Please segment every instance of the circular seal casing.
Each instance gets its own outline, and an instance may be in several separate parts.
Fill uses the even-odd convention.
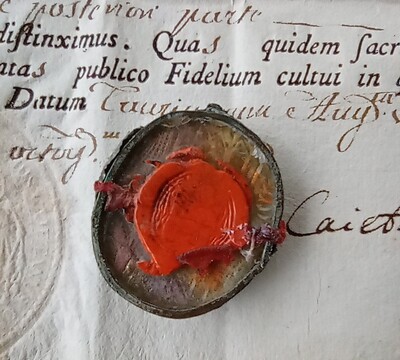
[[[251,210],[251,226],[259,226],[266,223],[277,228],[283,214],[283,188],[280,172],[271,150],[258,136],[225,112],[218,105],[211,104],[203,111],[185,111],[170,113],[155,120],[146,126],[132,131],[123,141],[118,151],[103,171],[100,181],[111,181],[121,186],[127,185],[135,174],[149,175],[152,169],[144,160],[165,161],[167,155],[181,148],[191,146],[201,147],[210,161],[222,160],[232,166],[246,178],[253,194],[253,202]],[[122,211],[109,212],[105,211],[106,195],[97,193],[92,218],[92,233],[94,253],[101,272],[107,283],[119,294],[133,304],[151,313],[170,318],[186,318],[202,314],[221,306],[245,287],[255,276],[263,270],[272,255],[276,250],[276,245],[269,243],[262,247],[256,249],[247,257],[239,256],[228,266],[215,267],[211,273],[205,276],[190,268],[183,268],[167,276],[149,276],[136,267],[136,262],[147,256],[136,231],[135,225],[126,221]]]

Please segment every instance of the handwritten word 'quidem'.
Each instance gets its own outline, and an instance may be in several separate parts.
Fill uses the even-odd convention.
[[[310,206],[314,205],[317,200],[319,205],[326,203],[330,196],[330,191],[326,190],[319,190],[305,199],[294,211],[287,222],[287,229],[289,234],[298,237],[302,237],[318,235],[326,233],[349,232],[356,231],[364,235],[379,232],[385,234],[396,230],[400,231],[400,228],[397,227],[396,220],[400,220],[400,205],[392,212],[386,212],[370,216],[360,221],[360,224],[356,226],[353,221],[348,221],[344,223],[340,223],[331,216],[315,222],[315,226],[307,227],[307,229],[299,229],[294,224],[296,217],[300,216],[306,205]],[[356,213],[362,210],[355,208]]]
[[[62,160],[68,162],[68,167],[63,173],[61,178],[62,184],[67,184],[74,174],[79,164],[84,157],[89,158],[94,154],[97,148],[97,141],[95,136],[82,128],[77,128],[72,134],[68,134],[53,126],[47,125],[42,125],[43,129],[49,129],[54,138],[63,141],[60,143],[65,143],[68,138],[74,139],[78,142],[82,143],[82,145],[76,148],[71,147],[67,148],[55,145],[53,141],[42,149],[37,147],[15,146],[10,149],[9,155],[10,159],[14,161],[18,160],[35,161],[41,163],[46,160],[58,161]]]

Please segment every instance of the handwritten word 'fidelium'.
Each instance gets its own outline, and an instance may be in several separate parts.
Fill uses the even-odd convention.
[[[206,85],[226,87],[237,87],[253,85],[253,86],[262,84],[262,77],[260,71],[244,69],[239,71],[231,69],[231,65],[228,63],[221,63],[215,64],[205,62],[200,66],[195,66],[190,62],[171,62],[171,68],[167,78],[163,83],[167,85],[175,85],[178,81],[183,85]]]
[[[330,191],[324,189],[316,192],[306,198],[294,211],[289,218],[287,224],[288,233],[293,236],[302,237],[320,235],[328,233],[334,233],[357,232],[364,235],[374,233],[386,234],[396,230],[400,231],[398,227],[400,223],[400,205],[393,211],[385,212],[368,216],[357,222],[353,221],[342,221],[341,223],[332,216],[327,217],[313,221],[314,225],[308,226],[305,229],[303,222],[297,221],[298,225],[294,225],[297,217],[301,218],[302,212],[311,211],[303,209],[306,207],[313,207],[315,209],[322,205],[327,204],[331,195]],[[359,213],[362,211],[358,208],[355,208],[355,213]]]
[[[51,143],[40,148],[36,146],[34,147],[22,145],[13,146],[9,152],[9,158],[14,161],[19,161],[23,160],[41,163],[47,161],[63,161],[67,163],[67,167],[61,177],[61,181],[63,184],[67,184],[74,174],[79,164],[83,158],[89,158],[93,156],[97,148],[97,141],[95,136],[82,128],[77,128],[74,132],[69,134],[53,126],[47,125],[42,125],[41,127],[49,132],[48,136],[54,139]],[[70,138],[74,139],[81,144],[76,147],[65,147],[66,140]],[[59,141],[60,145],[54,143]]]

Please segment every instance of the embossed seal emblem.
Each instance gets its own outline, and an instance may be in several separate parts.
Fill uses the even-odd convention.
[[[2,121],[2,148],[0,162],[1,169],[0,180],[0,354],[5,351],[11,346],[30,328],[40,315],[53,291],[61,263],[63,249],[62,244],[63,232],[57,194],[54,188],[54,180],[44,166],[36,166],[22,162],[11,162],[7,157],[7,151],[4,147],[13,144],[7,144],[7,139],[15,139],[27,141],[16,129],[7,125],[7,121]]]

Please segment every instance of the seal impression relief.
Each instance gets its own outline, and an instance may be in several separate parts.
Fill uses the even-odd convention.
[[[54,178],[43,163],[25,163],[21,161],[11,161],[8,157],[8,149],[13,146],[9,142],[17,139],[29,143],[20,132],[6,121],[2,121],[0,166],[1,170],[0,177],[0,354],[4,352],[26,333],[39,317],[53,292],[62,261],[63,245],[63,227]]]

